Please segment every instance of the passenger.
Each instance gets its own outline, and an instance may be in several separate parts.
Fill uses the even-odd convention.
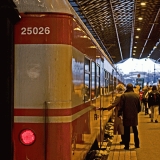
[[[144,110],[144,105],[142,101],[143,95],[143,91],[141,89],[139,93],[141,108],[142,113]]]
[[[127,89],[125,93],[123,94],[122,95],[120,101],[120,111],[119,109],[118,115],[122,120],[123,118],[124,134],[124,139],[125,145],[124,149],[127,150],[129,150],[130,134],[130,128],[131,126],[134,134],[134,136],[135,148],[139,148],[139,142],[137,126],[138,124],[138,114],[141,110],[140,101],[139,97],[136,93],[135,94],[133,90],[133,86],[130,82],[128,85],[127,83]]]
[[[136,85],[133,89],[135,93],[139,95],[140,90],[140,86],[138,85]]]
[[[146,99],[146,96],[145,96],[148,91],[148,87],[146,86],[141,90],[143,90],[142,101],[145,111],[145,115],[149,114],[148,113],[148,109],[147,102],[148,99]]]
[[[156,124],[157,122],[158,124],[159,107],[160,99],[160,93],[158,91],[156,86],[154,85],[153,84],[152,90],[148,95],[148,103],[151,109],[151,121],[152,123],[154,118]]]
[[[121,138],[122,142],[121,140],[120,144],[124,144],[124,138],[123,133],[124,135],[124,129],[122,121],[118,116],[118,111],[120,107],[119,105],[120,99],[120,97],[124,92],[126,88],[125,87],[123,84],[118,84],[116,87],[117,93],[115,98],[111,105],[106,108],[102,108],[102,110],[110,110],[114,108],[115,106],[115,114],[114,129],[114,134],[117,135],[115,134],[121,135]]]
[[[150,104],[148,102],[148,96],[151,91],[152,91],[152,87],[151,84],[148,88],[148,90],[146,94],[144,95],[146,103],[149,116],[151,119],[152,110],[151,112]]]

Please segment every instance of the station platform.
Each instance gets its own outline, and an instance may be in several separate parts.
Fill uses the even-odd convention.
[[[135,148],[134,145],[134,137],[133,133],[131,133],[130,148],[130,150],[124,150],[124,145],[120,145],[120,135],[114,135],[114,136],[113,140],[107,160],[158,160],[160,159],[160,115],[158,121],[159,123],[151,122],[151,120],[149,117],[149,115],[145,115],[145,113],[144,112],[140,112],[138,118],[139,116],[139,121],[138,128],[140,144],[140,148]]]

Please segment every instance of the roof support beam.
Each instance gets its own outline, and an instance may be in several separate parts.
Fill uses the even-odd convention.
[[[150,36],[156,21],[160,12],[160,8],[157,13],[151,28],[146,40],[141,52],[139,59],[140,59],[142,55],[146,45]]]
[[[135,25],[136,11],[136,4],[135,6],[136,1],[134,4],[133,18],[132,25],[131,37],[130,50],[130,59],[132,56],[133,43],[134,37],[134,31]]]
[[[121,60],[123,60],[123,57],[120,43],[118,31],[117,26],[115,20],[114,12],[113,9],[112,2],[111,1],[113,0],[110,0],[110,4],[113,18],[115,28],[116,32],[117,39],[120,53],[121,57]]]

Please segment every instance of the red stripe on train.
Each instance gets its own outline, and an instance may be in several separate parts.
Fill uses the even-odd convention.
[[[84,109],[88,106],[89,106],[89,102],[84,104],[83,104],[73,108],[65,109],[14,109],[14,116],[69,116],[74,114]]]

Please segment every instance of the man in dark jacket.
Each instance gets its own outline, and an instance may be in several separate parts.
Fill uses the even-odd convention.
[[[130,127],[132,127],[134,135],[134,140],[136,149],[137,148],[139,148],[139,142],[137,126],[138,124],[138,113],[139,113],[141,109],[139,96],[135,93],[134,93],[133,89],[133,85],[130,83],[128,83],[126,88],[127,88],[126,92],[121,96],[120,105],[120,109],[118,114],[120,118],[123,115],[124,134],[125,145],[124,149],[129,150],[130,134]]]

